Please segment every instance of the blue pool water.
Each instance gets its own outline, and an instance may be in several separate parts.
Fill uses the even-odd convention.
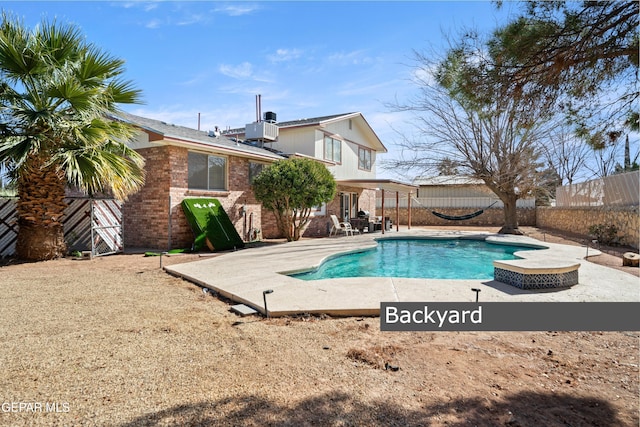
[[[332,278],[359,277],[388,277],[450,279],[493,279],[493,260],[502,260],[517,259],[513,252],[534,249],[527,247],[486,243],[485,241],[450,239],[452,240],[407,239],[380,240],[376,248],[360,252],[342,255],[329,259],[314,270],[291,276],[304,280],[314,280]]]

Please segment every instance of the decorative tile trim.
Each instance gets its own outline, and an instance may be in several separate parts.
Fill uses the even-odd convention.
[[[514,286],[521,289],[543,289],[569,287],[578,283],[578,268],[572,271],[560,273],[526,274],[497,267],[494,267],[494,280],[502,282]]]

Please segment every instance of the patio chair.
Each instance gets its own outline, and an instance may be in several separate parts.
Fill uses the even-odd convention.
[[[343,232],[345,235],[349,235],[353,236],[354,231],[359,232],[359,230],[354,230],[349,222],[340,222],[336,215],[330,215],[333,224],[330,232],[329,236],[335,235],[339,232]]]

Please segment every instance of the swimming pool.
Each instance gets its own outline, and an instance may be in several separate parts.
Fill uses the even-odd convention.
[[[493,261],[517,259],[513,252],[525,250],[533,250],[537,248],[510,245],[494,244],[482,240],[442,239],[391,239],[379,240],[375,248],[353,253],[338,255],[325,261],[316,269],[290,275],[301,280],[315,280],[333,278],[360,277],[387,277],[449,279],[493,279]]]

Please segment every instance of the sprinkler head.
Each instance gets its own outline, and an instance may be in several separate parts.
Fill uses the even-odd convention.
[[[477,288],[472,288],[471,290],[475,292],[476,294],[476,302],[478,302],[479,293],[481,292],[481,289]]]

